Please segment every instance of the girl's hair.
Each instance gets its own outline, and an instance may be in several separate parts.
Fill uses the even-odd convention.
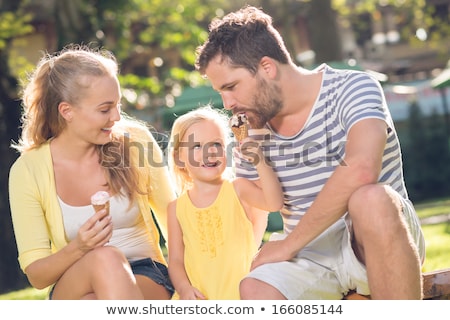
[[[103,49],[94,49],[84,45],[71,44],[55,54],[44,54],[34,71],[23,84],[22,99],[23,108],[22,119],[22,133],[18,143],[13,143],[12,147],[22,153],[34,149],[38,148],[50,139],[58,136],[66,127],[65,119],[60,115],[58,108],[59,104],[64,101],[76,105],[92,82],[92,77],[101,77],[106,76],[117,77],[119,71],[117,61],[112,53]],[[140,192],[138,186],[138,169],[136,165],[122,165],[130,163],[129,159],[122,158],[120,163],[113,165],[107,160],[117,158],[117,152],[123,157],[129,157],[128,153],[124,151],[127,143],[132,142],[132,135],[129,140],[124,139],[125,134],[131,130],[135,132],[147,129],[144,124],[134,119],[125,116],[113,126],[113,138],[111,142],[103,146],[97,146],[100,162],[105,170],[107,183],[113,193],[126,193],[132,201],[136,194]]]
[[[192,184],[192,180],[186,170],[178,165],[180,148],[186,146],[182,146],[181,143],[188,129],[195,124],[206,120],[214,122],[219,127],[223,133],[223,137],[225,145],[225,152],[228,153],[231,141],[231,131],[229,127],[229,118],[225,111],[221,109],[217,109],[208,104],[188,112],[182,115],[175,120],[172,127],[169,143],[169,152],[168,163],[172,173],[178,189],[177,191],[180,193],[188,189]],[[227,168],[224,173],[224,178],[231,178],[232,176],[230,168],[227,163]],[[226,154],[227,158],[230,155]]]

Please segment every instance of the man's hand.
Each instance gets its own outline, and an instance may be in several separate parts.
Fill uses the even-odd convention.
[[[285,240],[278,240],[274,241],[270,241],[264,244],[257,254],[255,256],[251,265],[251,270],[252,270],[261,265],[269,263],[285,261],[290,260],[292,257],[287,253],[289,252],[286,247],[286,243]]]

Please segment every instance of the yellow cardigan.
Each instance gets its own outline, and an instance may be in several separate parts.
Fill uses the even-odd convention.
[[[64,229],[62,214],[57,197],[54,174],[49,141],[38,148],[23,153],[16,161],[10,169],[9,184],[9,193],[11,212],[18,252],[18,258],[20,266],[23,271],[34,261],[48,256],[67,245]],[[164,238],[167,239],[167,204],[175,198],[175,193],[168,172],[167,165],[163,165],[163,154],[150,132],[145,133],[137,132],[146,142],[145,148],[130,147],[130,156],[133,163],[146,160],[145,165],[141,163],[139,167],[140,188],[149,192],[145,195],[138,195],[137,199],[139,208],[151,235],[151,243],[157,256],[151,258],[166,265],[164,257],[159,244],[160,236],[151,212],[153,212]],[[141,152],[145,153],[143,158]]]

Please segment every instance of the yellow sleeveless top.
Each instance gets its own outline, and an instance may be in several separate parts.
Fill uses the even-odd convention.
[[[217,197],[213,204],[205,208],[198,208],[193,205],[187,193],[183,193],[177,201],[176,214],[183,233],[183,239],[185,247],[184,259],[186,272],[192,285],[202,292],[208,300],[235,300],[240,299],[239,292],[239,283],[250,270],[251,262],[258,249],[254,239],[253,228],[235,192],[233,185],[230,181],[224,181]],[[174,298],[178,300],[178,295]]]

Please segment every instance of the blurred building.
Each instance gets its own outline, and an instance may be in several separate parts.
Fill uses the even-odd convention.
[[[415,16],[411,10],[404,10],[388,5],[378,5],[376,11],[350,15],[343,21],[341,17],[337,17],[341,44],[341,59],[352,64],[358,64],[361,68],[371,70],[385,74],[391,83],[423,80],[434,77],[445,67],[450,56],[450,0],[427,0],[426,13],[431,15],[431,19],[422,20]],[[310,32],[305,32],[310,24],[308,13],[299,16],[296,23],[298,32],[295,50],[299,63],[308,65],[314,62],[315,54],[311,47]],[[346,0],[349,6],[355,5],[360,1],[352,0]]]

